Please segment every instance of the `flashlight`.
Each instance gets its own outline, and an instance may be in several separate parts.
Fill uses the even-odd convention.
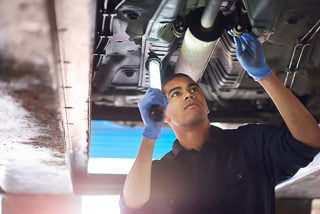
[[[160,76],[161,63],[160,59],[154,54],[150,54],[150,56],[146,62],[146,66],[149,71],[150,87],[151,88],[156,88],[161,90],[161,74]],[[162,120],[163,120],[164,111],[164,107],[160,105],[156,104],[152,104],[149,111],[150,117],[153,121],[158,122]]]

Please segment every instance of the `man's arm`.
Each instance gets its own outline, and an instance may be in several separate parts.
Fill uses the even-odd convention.
[[[320,130],[314,118],[298,99],[288,90],[267,65],[265,59],[262,47],[260,43],[252,33],[246,32],[239,36],[235,36],[234,39],[236,46],[236,51],[238,59],[242,66],[253,79],[261,84],[273,101],[290,131],[293,136],[298,140],[308,145],[316,148],[320,148]]]
[[[149,200],[150,196],[151,178],[152,157],[155,144],[155,139],[150,139],[143,137],[141,145],[138,154],[132,167],[126,178],[126,180],[123,189],[123,198],[126,205],[131,208],[138,208],[145,204]]]
[[[164,121],[153,121],[150,117],[150,109],[153,104],[162,105],[166,110],[167,103],[167,99],[159,89],[149,88],[143,98],[139,101],[138,105],[140,113],[144,123],[145,127],[141,144],[140,148],[134,163],[131,169],[126,178],[122,194],[125,205],[130,208],[137,208],[141,207],[148,201],[150,197],[151,183],[151,176],[152,160],[153,152],[156,140],[160,135],[161,129]]]
[[[266,91],[275,104],[282,117],[291,133],[296,139],[308,145],[316,148],[320,148],[320,129],[317,123],[313,117],[309,112],[303,105],[283,84],[277,77],[274,72],[258,81]]]

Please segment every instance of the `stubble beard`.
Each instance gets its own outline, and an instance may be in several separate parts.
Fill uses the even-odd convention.
[[[207,118],[202,114],[191,114],[189,115],[184,118],[184,122],[180,124],[183,125],[181,126],[193,128],[194,126],[194,128],[198,127],[202,124],[207,121]]]

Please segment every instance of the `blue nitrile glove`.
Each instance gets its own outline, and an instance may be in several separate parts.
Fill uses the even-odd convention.
[[[236,51],[237,57],[239,61],[242,66],[252,78],[256,81],[260,80],[265,77],[272,73],[272,70],[267,66],[266,62],[262,47],[260,43],[256,37],[251,33],[247,32],[244,33],[238,36],[233,36],[236,46]]]
[[[151,105],[156,104],[163,106],[165,111],[168,102],[167,97],[164,95],[160,89],[153,88],[149,88],[142,99],[139,101],[138,105],[140,112],[142,118],[145,126],[145,129],[142,135],[150,139],[154,139],[159,138],[162,126],[164,121],[154,122],[156,121],[151,120],[150,115],[150,109]]]

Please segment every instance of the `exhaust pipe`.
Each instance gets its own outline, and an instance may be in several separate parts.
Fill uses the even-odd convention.
[[[225,18],[220,11],[220,7],[223,1],[224,0],[209,0],[207,6],[204,8],[199,8],[189,14],[187,18],[188,26],[183,42],[176,66],[175,67],[175,73],[185,73],[189,75],[193,80],[197,82],[201,78],[206,67],[210,59],[211,53],[212,53],[216,43],[215,41],[221,36],[222,32],[226,27],[226,23]]]

